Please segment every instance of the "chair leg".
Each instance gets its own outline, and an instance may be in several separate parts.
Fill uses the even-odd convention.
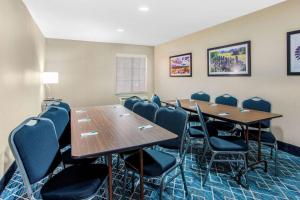
[[[135,179],[135,174],[136,173],[132,172],[132,176],[131,185],[132,187],[131,188],[133,193],[134,189]]]
[[[127,179],[128,173],[127,169],[125,169],[124,176],[123,188],[122,199],[125,199],[126,187],[127,183]]]
[[[166,174],[162,177],[160,185],[160,190],[159,199],[162,200],[163,198],[163,192],[165,188],[165,183],[164,185],[165,179],[167,176],[167,174]]]
[[[185,193],[186,191],[186,196],[188,196],[188,190],[185,177],[184,173],[184,169],[182,164],[181,163],[180,168],[181,174],[184,185]]]
[[[278,149],[277,142],[274,147],[274,151],[275,155],[274,156],[275,170],[275,175],[277,178],[278,174],[278,166],[277,159],[278,155],[277,154]]]
[[[201,158],[200,163],[202,163],[205,157],[209,147],[208,146],[205,141],[205,139],[203,145],[204,145],[204,149],[203,154]]]
[[[213,154],[210,161],[208,168],[207,168],[205,176],[203,180],[202,186],[206,186],[205,185],[206,180],[211,168],[213,162],[216,154],[214,152]]]
[[[244,175],[246,187],[248,187],[248,178],[247,173],[248,169],[247,156],[246,154],[243,154],[244,163],[245,173]]]

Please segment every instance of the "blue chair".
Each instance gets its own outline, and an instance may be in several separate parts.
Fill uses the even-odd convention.
[[[270,153],[272,159],[273,155],[273,149],[274,151],[275,175],[276,177],[278,173],[277,164],[277,156],[278,146],[276,137],[274,135],[270,129],[271,125],[270,120],[266,120],[261,122],[261,136],[260,141],[261,139],[261,144],[271,147],[271,151]],[[243,108],[261,111],[266,112],[271,112],[271,103],[259,97],[254,97],[249,99],[248,99],[243,102]],[[248,132],[251,140],[252,139],[257,138],[258,134],[259,123],[256,123],[249,126],[249,128],[250,128]]]
[[[152,102],[158,105],[158,107],[161,107],[162,105],[161,101],[159,97],[160,96],[158,96],[155,94],[154,94],[151,99],[151,103]]]
[[[203,185],[204,186],[211,168],[213,162],[226,162],[230,163],[234,162],[239,163],[243,162],[245,171],[247,172],[247,164],[246,155],[248,152],[248,144],[243,140],[239,138],[233,137],[229,139],[222,138],[214,136],[210,136],[209,132],[214,131],[210,125],[210,128],[207,127],[202,114],[200,107],[196,105],[197,112],[201,123],[202,124],[202,128],[205,135],[205,144],[206,142],[204,154],[205,156],[208,150],[212,152],[212,156],[205,174],[205,176],[202,183]],[[229,155],[231,156],[238,155],[242,156],[243,160],[231,159],[225,159],[223,158],[217,159],[218,154],[219,155]],[[247,186],[247,176],[245,172],[245,176],[246,184]]]
[[[65,147],[70,146],[71,142],[71,137],[70,132],[71,134],[71,129],[70,120],[69,121],[65,131],[63,135],[60,138],[59,142],[61,147]],[[71,109],[68,103],[61,101],[58,101],[54,102],[50,105],[48,106],[54,106],[62,108],[66,110],[69,116],[69,120],[70,119],[71,119]]]
[[[54,124],[58,140],[59,142],[64,135],[72,135],[69,131],[71,130],[67,128],[69,123],[69,116],[66,109],[65,109],[61,107],[53,106],[49,106],[47,110],[40,114],[39,117],[45,118],[51,120]],[[90,163],[94,162],[97,158],[73,158],[71,154],[71,148],[65,149],[65,147],[60,145],[60,149],[62,150],[62,158],[63,162],[65,165],[72,164],[79,164]]]
[[[209,102],[210,100],[210,95],[209,95],[206,93],[201,91],[201,92],[194,93],[191,95],[191,99],[203,101]]]
[[[58,166],[61,162],[61,156],[54,124],[51,120],[43,118],[29,118],[16,128],[9,136],[9,143],[22,177],[29,200],[35,200],[32,185],[47,177],[49,178],[46,183],[42,187],[40,192],[43,200],[57,200],[84,199],[93,197],[99,190],[102,185],[105,184],[108,174],[108,168],[106,165],[98,164],[78,166],[73,166],[66,168],[54,175],[52,173]]]
[[[124,104],[124,108],[125,107],[130,110],[132,110],[135,103],[142,101],[143,101],[142,99],[136,96],[133,96],[125,100]]]
[[[191,95],[191,99],[196,100],[209,102],[210,100],[210,95],[204,92],[200,91],[201,92],[194,93]],[[189,116],[189,122],[197,122],[199,121],[198,116],[192,113]],[[205,116],[204,118],[206,122],[210,119],[209,118]]]
[[[148,120],[152,122],[154,122],[156,112],[158,109],[159,108],[157,104],[149,102],[144,101],[142,102],[138,102],[134,104],[133,109],[132,111],[137,114]]]
[[[219,120],[216,120],[209,122],[211,126],[213,126],[218,130],[226,132],[230,132],[231,133],[235,132],[235,126],[237,126],[233,123],[228,122]],[[225,105],[236,107],[237,107],[238,103],[238,100],[234,97],[228,94],[224,94],[224,95],[219,96],[215,99],[215,103]]]
[[[155,118],[156,111],[158,110],[158,106],[156,104],[149,102],[145,101],[142,101],[135,103],[133,108],[133,112],[148,120],[152,122],[154,122]],[[119,158],[118,156],[117,164],[117,168],[119,168],[120,161],[120,157],[123,159],[124,159],[130,155],[135,153],[138,151],[136,150],[132,150],[130,151],[126,151],[119,154],[120,156]]]
[[[172,109],[166,107],[162,107],[157,110],[155,120],[156,124],[178,135],[178,139],[175,140],[178,144],[180,158],[178,159],[172,155],[159,150],[147,149],[143,149],[144,167],[144,175],[149,178],[161,177],[160,192],[160,199],[162,199],[162,195],[166,185],[176,177],[181,174],[183,181],[186,194],[188,193],[186,182],[184,174],[183,165],[185,155],[184,146],[185,137],[186,129],[186,125],[188,117],[186,112],[180,108]],[[125,173],[123,190],[123,194],[125,194],[127,176],[128,174],[128,169],[134,173],[140,173],[139,152],[130,156],[125,159]],[[174,171],[178,167],[180,168],[180,172],[176,174],[166,182],[165,180],[168,174]],[[173,148],[173,143],[171,145]]]

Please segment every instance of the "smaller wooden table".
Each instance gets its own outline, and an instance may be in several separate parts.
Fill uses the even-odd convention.
[[[245,134],[245,138],[248,144],[248,129],[251,124],[257,123],[259,124],[258,131],[258,152],[257,159],[259,161],[248,166],[252,167],[264,161],[265,167],[265,172],[267,168],[267,162],[261,159],[261,122],[266,120],[270,120],[276,118],[282,117],[282,115],[273,113],[259,111],[255,110],[245,109],[240,108],[226,105],[212,103],[203,101],[187,99],[180,100],[182,108],[188,111],[193,112],[197,112],[195,105],[198,104],[203,114],[210,117],[221,120],[236,123],[246,127],[244,132]],[[176,106],[176,100],[172,100],[170,101],[163,101],[168,105],[172,106]]]
[[[130,150],[139,149],[140,155],[140,162],[141,166],[140,181],[141,199],[144,199],[143,174],[143,147],[151,146],[159,143],[177,138],[177,135],[172,133],[134,113],[120,105],[112,105],[108,106],[87,107],[77,108],[72,108],[71,115],[71,136],[72,156],[77,158],[90,157],[97,157],[103,155],[108,155],[109,177],[109,195],[111,200],[112,200],[112,153],[118,153]],[[147,129],[139,129],[140,126],[150,125],[154,127]],[[90,135],[82,136],[82,133],[93,133]]]

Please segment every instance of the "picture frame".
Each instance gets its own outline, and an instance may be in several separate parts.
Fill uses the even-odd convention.
[[[192,53],[185,53],[187,54],[183,54],[172,56],[169,57],[169,76],[172,77],[192,77]]]
[[[251,76],[251,41],[245,41],[228,45],[211,48],[207,49],[207,75],[210,76]]]
[[[300,30],[295,30],[297,31],[292,31],[287,33],[287,75],[300,75]]]

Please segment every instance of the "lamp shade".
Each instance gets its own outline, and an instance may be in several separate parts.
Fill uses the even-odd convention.
[[[42,83],[45,84],[58,84],[59,82],[58,76],[58,72],[43,72],[42,75]]]

